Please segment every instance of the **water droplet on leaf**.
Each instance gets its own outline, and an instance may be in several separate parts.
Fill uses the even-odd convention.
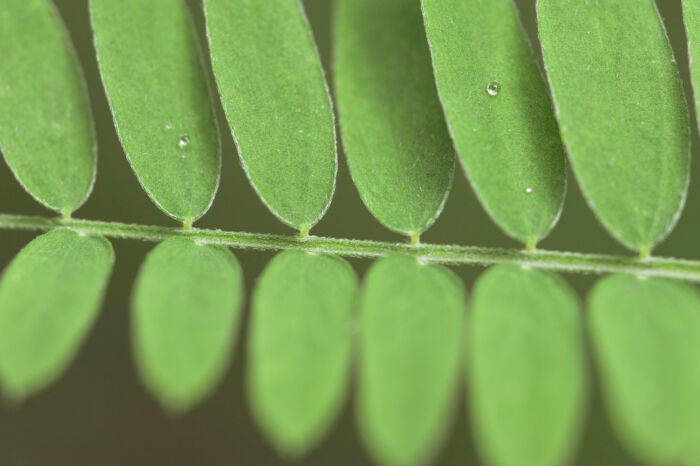
[[[167,132],[168,131],[172,129],[172,125],[171,123],[167,123],[164,128]]]
[[[487,93],[492,96],[495,96],[499,94],[501,89],[501,85],[498,81],[494,81],[490,83],[489,83],[486,88]]]
[[[525,192],[529,194],[530,192],[531,194],[533,190],[531,189],[533,188],[528,187],[525,190]]]
[[[190,143],[190,138],[188,135],[184,135],[182,136],[181,136],[178,142],[179,147],[183,148],[189,145]]]

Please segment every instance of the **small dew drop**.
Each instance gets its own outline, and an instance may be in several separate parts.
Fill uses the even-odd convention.
[[[533,188],[527,187],[525,190],[526,193],[528,194],[532,193],[533,190],[531,189]]]
[[[171,123],[167,123],[164,128],[167,132],[168,131],[172,130],[172,125]]]
[[[190,143],[190,138],[188,135],[184,135],[182,136],[181,136],[178,142],[179,147],[182,148],[187,147]]]
[[[501,89],[501,85],[500,83],[496,81],[492,81],[487,85],[486,89],[487,93],[491,96],[496,96],[500,93]]]

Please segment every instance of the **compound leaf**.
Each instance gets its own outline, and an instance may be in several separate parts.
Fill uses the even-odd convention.
[[[225,247],[197,244],[192,239],[175,237],[162,242],[148,255],[137,277],[133,298],[132,317],[134,349],[138,368],[145,383],[166,409],[176,412],[183,412],[204,399],[214,388],[226,369],[230,358],[243,297],[242,271],[234,255]]]
[[[589,1],[569,0],[539,0],[537,4],[539,31],[547,72],[551,85],[562,136],[582,191],[601,222],[616,239],[629,248],[646,254],[671,231],[678,217],[686,196],[689,173],[690,141],[689,118],[679,74],[667,36],[653,0],[628,1],[624,0]]]
[[[496,223],[509,235],[531,245],[546,236],[558,218],[565,192],[565,156],[547,87],[544,78],[535,61],[534,54],[521,26],[513,0],[474,1],[452,0],[422,0],[424,19],[440,96],[455,143],[467,174],[482,204]]]
[[[467,340],[468,344],[470,409],[480,451],[489,464],[508,465],[559,465],[567,462],[581,424],[585,386],[584,347],[579,303],[575,294],[561,278],[554,274],[513,265],[502,265],[491,268],[480,277],[474,288]]]
[[[312,34],[299,0],[205,0],[205,10],[212,64],[222,103],[237,146],[244,169],[257,192],[270,211],[287,225],[306,231],[322,217],[329,205],[334,190],[337,165],[334,120],[329,94]]]
[[[110,243],[100,236],[86,236],[67,229],[57,229],[36,238],[19,253],[6,269],[0,282],[0,382],[6,395],[13,398],[23,398],[44,388],[58,377],[73,358],[95,319],[114,263],[114,253]]]
[[[185,3],[180,0],[90,0],[90,10],[100,71],[119,137],[127,157],[143,188],[159,208],[175,219],[190,223],[203,215],[211,204],[219,182],[220,166],[220,142],[210,94],[190,16]]]
[[[94,182],[96,165],[96,144],[91,114],[81,69],[68,35],[51,0],[6,0],[0,8],[0,113],[0,146],[5,159],[22,186],[41,204],[58,212],[69,213],[78,208],[87,198]]]
[[[298,457],[314,446],[329,428],[341,405],[346,392],[351,352],[351,327],[353,320],[352,312],[357,290],[357,280],[354,270],[346,261],[336,256],[312,254],[296,250],[289,250],[279,254],[268,264],[258,283],[253,296],[249,354],[249,393],[255,418],[263,431],[281,453],[290,457]]]
[[[653,464],[699,464],[700,452],[697,441],[700,436],[700,339],[700,297],[693,287],[680,283],[659,279],[646,279],[625,275],[615,275],[599,281],[589,296],[589,321],[594,353],[597,359],[606,401],[612,422],[624,444],[643,461]]]
[[[445,433],[453,409],[461,360],[462,321],[465,307],[465,292],[462,284],[452,272],[444,267],[420,264],[414,257],[396,255],[381,260],[373,265],[365,279],[359,303],[360,314],[358,411],[360,431],[370,451],[380,464],[393,465],[424,464],[431,458]]]
[[[454,153],[433,79],[428,46],[423,27],[419,2],[399,0],[340,0],[335,17],[335,81],[343,143],[352,177],[366,206],[382,224],[394,231],[411,236],[419,235],[435,221],[442,209],[451,186],[454,169]]]

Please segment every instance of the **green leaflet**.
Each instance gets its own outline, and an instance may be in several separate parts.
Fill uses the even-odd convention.
[[[214,388],[228,366],[243,298],[242,270],[234,255],[224,247],[197,244],[191,239],[177,237],[166,240],[149,253],[139,273],[134,290],[132,320],[135,355],[142,379],[166,409],[182,413],[204,399]]]
[[[219,182],[220,166],[220,143],[209,90],[187,6],[180,0],[90,0],[90,10],[100,71],[119,136],[130,163],[144,189],[158,207],[169,216],[189,224],[203,215],[211,204]]]
[[[299,457],[313,447],[328,430],[345,397],[351,354],[351,336],[352,312],[357,289],[357,280],[354,270],[346,261],[336,256],[312,254],[296,250],[289,250],[279,254],[270,262],[260,278],[253,296],[248,368],[249,395],[254,415],[262,430],[280,452],[289,457]]]
[[[444,435],[453,410],[461,359],[462,322],[465,305],[465,294],[463,286],[456,276],[444,267],[420,264],[414,257],[394,255],[373,264],[365,279],[359,305],[360,314],[358,412],[360,430],[370,451],[381,465],[406,465],[426,463],[433,455]]]
[[[36,238],[19,253],[6,269],[0,282],[0,383],[6,395],[12,398],[23,398],[44,388],[57,378],[73,358],[95,319],[114,263],[114,252],[109,242],[101,236],[86,236],[67,229],[57,229]]]
[[[690,68],[694,91],[694,99],[696,111],[700,110],[700,15],[700,2],[697,0],[682,0],[683,16],[688,44],[688,51],[690,58]]]
[[[462,0],[423,0],[423,12],[440,96],[455,143],[468,176],[484,207],[496,223],[510,236],[532,245],[548,233],[556,221],[562,206],[565,190],[565,157],[546,84],[534,58],[533,52],[521,26],[513,0],[466,1]]]
[[[328,207],[334,190],[337,166],[334,120],[329,94],[312,34],[299,0],[205,0],[205,10],[213,70],[229,125],[236,141],[243,166],[256,191],[271,212],[287,225],[306,231],[319,221]]]
[[[581,424],[585,386],[584,346],[579,303],[575,294],[561,278],[555,274],[514,265],[494,266],[482,274],[474,288],[467,340],[469,349],[470,410],[480,450],[489,465],[538,466],[567,464]]]
[[[0,8],[0,144],[5,159],[22,186],[40,203],[53,210],[67,214],[78,208],[87,198],[94,182],[96,166],[96,143],[88,100],[82,73],[67,33],[51,0],[5,0]]]
[[[399,233],[416,236],[428,228],[440,214],[451,186],[454,169],[454,153],[436,91],[430,61],[430,56],[421,17],[419,0],[339,0],[335,17],[335,83],[343,142],[351,174],[365,205],[382,224]]]
[[[595,1],[565,0],[539,0],[537,6],[539,31],[547,71],[552,88],[562,136],[584,195],[601,222],[617,240],[628,247],[646,254],[670,232],[678,217],[686,195],[689,174],[690,136],[688,114],[681,83],[673,54],[653,0],[617,0]]]
[[[600,280],[589,296],[589,321],[594,352],[597,358],[607,404],[614,425],[624,444],[642,460],[649,464],[699,464],[700,456],[700,364],[700,299],[695,288],[680,283],[658,279],[642,279],[632,276],[616,275]]]

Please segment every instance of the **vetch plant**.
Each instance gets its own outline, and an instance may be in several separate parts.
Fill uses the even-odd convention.
[[[96,317],[116,258],[108,237],[157,242],[136,276],[131,309],[133,355],[143,384],[169,413],[181,414],[207,399],[226,370],[238,333],[244,295],[242,268],[231,249],[280,250],[262,273],[252,295],[246,382],[250,409],[261,431],[284,458],[300,459],[324,439],[354,386],[358,433],[372,458],[383,465],[427,464],[435,457],[449,428],[457,397],[465,397],[478,450],[485,463],[499,465],[559,465],[573,459],[589,395],[589,365],[595,365],[614,430],[624,446],[644,464],[699,464],[700,460],[700,295],[690,283],[700,283],[700,261],[654,257],[651,250],[670,233],[681,214],[688,189],[691,133],[688,107],[672,49],[653,0],[537,0],[537,22],[545,69],[540,69],[512,0],[459,0],[336,0],[333,22],[334,105],[302,4],[296,0],[202,0],[208,43],[199,45],[186,4],[178,0],[90,0],[90,18],[99,69],[119,140],[141,186],[158,208],[183,226],[166,227],[77,219],[73,215],[90,194],[96,170],[96,138],[81,69],[52,0],[5,0],[0,7],[0,150],[21,186],[57,217],[0,214],[0,228],[45,231],[17,254],[0,279],[0,385],[6,397],[22,400],[50,386],[73,359]],[[264,205],[297,236],[200,229],[193,225],[212,206],[221,174],[220,132],[215,115],[216,98],[221,104],[245,172]],[[421,234],[438,220],[460,165],[486,212],[522,250],[420,243]],[[577,183],[602,226],[635,255],[619,256],[540,250],[536,246],[556,225],[565,198],[567,154]],[[341,142],[360,198],[379,223],[407,238],[399,243],[320,237],[309,233],[332,203]],[[683,0],[693,83],[700,86],[700,0]],[[583,306],[558,271],[603,274]],[[447,266],[465,264],[487,266],[468,297],[463,284]],[[375,259],[362,281],[344,257]],[[204,53],[209,53],[214,81],[210,86]],[[591,340],[593,360],[586,361],[586,336]]]

